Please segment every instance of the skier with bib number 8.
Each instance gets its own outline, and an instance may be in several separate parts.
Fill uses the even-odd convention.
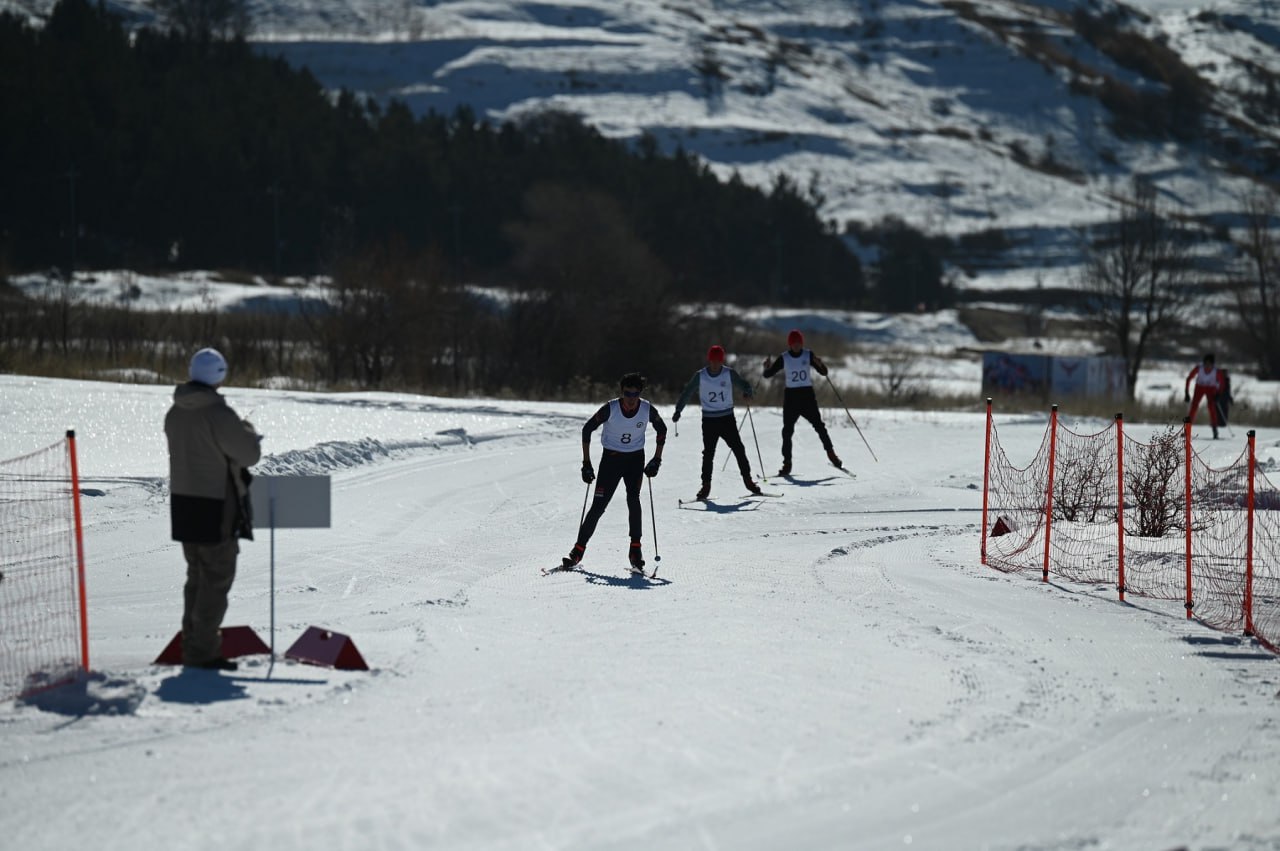
[[[576,543],[563,561],[566,568],[582,561],[586,546],[620,482],[625,484],[629,523],[630,542],[628,558],[631,567],[638,570],[644,565],[641,548],[642,514],[640,494],[643,475],[655,477],[660,467],[667,426],[656,409],[640,395],[646,384],[644,377],[638,373],[628,373],[620,379],[621,395],[602,406],[582,427],[582,479],[585,484],[596,483],[593,500],[580,527]],[[600,427],[602,451],[598,478],[590,460],[591,435]],[[646,434],[651,424],[655,435],[655,450],[650,462],[645,463]]]

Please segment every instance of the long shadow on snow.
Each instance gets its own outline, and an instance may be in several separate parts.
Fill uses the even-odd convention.
[[[825,486],[830,482],[842,477],[829,476],[817,479],[805,479],[796,477],[791,475],[777,477],[789,484],[799,487],[806,487]]]
[[[575,572],[582,573],[588,583],[638,590],[647,590],[653,587],[671,584],[669,580],[663,577],[656,577],[652,579],[634,574],[623,576],[603,575],[590,572],[584,569],[579,565]]]
[[[709,499],[700,501],[696,500],[681,503],[678,507],[682,510],[696,511],[723,514],[736,513],[742,511],[751,511],[758,510],[761,501],[754,499],[744,499],[738,502],[730,504],[720,504]]]

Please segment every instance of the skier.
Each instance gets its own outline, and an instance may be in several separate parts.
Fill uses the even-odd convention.
[[[1213,439],[1219,439],[1218,427],[1220,418],[1219,392],[1225,390],[1229,398],[1229,384],[1225,379],[1224,371],[1216,368],[1214,353],[1206,353],[1201,364],[1194,367],[1188,375],[1184,384],[1184,402],[1190,403],[1188,418],[1194,422],[1201,400],[1206,399]],[[1195,393],[1193,398],[1190,392],[1190,385],[1195,380]]]
[[[641,547],[642,515],[640,495],[642,473],[652,478],[659,472],[667,427],[656,409],[640,395],[646,384],[644,377],[638,373],[628,373],[620,379],[620,396],[606,403],[584,424],[582,431],[583,460],[581,474],[584,484],[596,483],[593,502],[580,527],[576,543],[563,561],[565,568],[578,564],[582,559],[587,545],[619,482],[625,482],[629,520],[630,544],[627,558],[634,572],[644,567]],[[590,459],[591,434],[600,426],[602,450],[598,480]],[[654,456],[646,465],[644,449],[649,424],[656,433]]]
[[[725,366],[725,350],[719,345],[712,345],[706,354],[707,366],[697,371],[685,387],[675,407],[673,422],[678,422],[685,405],[696,395],[699,399],[702,410],[702,428],[703,446],[701,487],[696,496],[700,500],[706,499],[710,492],[715,451],[719,440],[723,439],[735,457],[745,486],[750,493],[757,495],[763,493],[752,477],[746,451],[737,428],[733,405],[733,391],[736,386],[747,400],[753,396],[752,385],[732,369]]]
[[[805,347],[803,334],[798,330],[791,330],[787,338],[788,350],[772,360],[765,358],[763,377],[768,379],[785,367],[785,383],[783,412],[782,449],[783,462],[778,476],[790,476],[792,465],[792,438],[797,420],[802,416],[813,426],[831,463],[838,468],[843,469],[841,460],[835,453],[831,439],[821,417],[812,380],[813,370],[825,377],[828,373],[827,365],[814,353]]]
[[[236,670],[238,664],[222,654],[220,627],[228,605],[228,596],[235,577],[240,538],[252,539],[252,516],[247,500],[250,467],[259,461],[261,436],[230,408],[218,391],[227,374],[227,362],[217,350],[207,347],[196,352],[189,363],[189,382],[176,387],[173,404],[163,421],[169,449],[172,539],[181,542],[187,566],[182,624],[182,657],[184,666],[221,670]]]

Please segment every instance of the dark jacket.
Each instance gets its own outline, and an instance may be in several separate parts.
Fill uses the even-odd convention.
[[[164,426],[169,447],[172,539],[189,543],[219,543],[234,536],[251,538],[252,520],[247,501],[249,474],[247,469],[260,459],[260,438],[250,423],[241,419],[214,388],[197,382],[189,382],[175,388],[173,405],[166,415]]]

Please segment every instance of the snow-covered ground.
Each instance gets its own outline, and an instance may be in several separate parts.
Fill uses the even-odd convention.
[[[312,624],[349,634],[374,670],[357,674],[251,657],[236,674],[194,673],[149,664],[178,627],[183,570],[180,549],[168,540],[163,387],[0,376],[0,459],[47,445],[76,427],[84,482],[92,679],[29,702],[0,704],[0,831],[5,849],[273,848],[624,849],[922,848],[935,849],[1280,849],[1280,661],[1244,640],[1187,622],[1181,608],[1136,599],[1120,605],[1111,590],[1001,575],[978,564],[983,422],[979,414],[853,411],[880,461],[875,464],[839,408],[824,411],[854,480],[828,466],[808,426],[797,430],[795,479],[767,481],[777,498],[746,499],[734,474],[718,470],[709,506],[680,507],[697,487],[700,440],[694,415],[669,437],[663,469],[644,496],[646,554],[660,569],[652,582],[627,578],[624,501],[616,496],[588,550],[584,573],[539,574],[572,544],[583,501],[578,427],[595,405],[226,389],[229,400],[265,433],[265,472],[333,473],[333,528],[276,533],[278,650]],[[269,636],[268,540],[244,544],[228,620]],[[999,435],[1014,459],[1030,459],[1046,425],[1042,416],[1000,418]],[[767,473],[777,469],[780,414],[760,407],[752,418]],[[1239,440],[1207,445],[1225,461],[1239,453]],[[1261,431],[1265,457],[1279,452],[1280,433]]]

